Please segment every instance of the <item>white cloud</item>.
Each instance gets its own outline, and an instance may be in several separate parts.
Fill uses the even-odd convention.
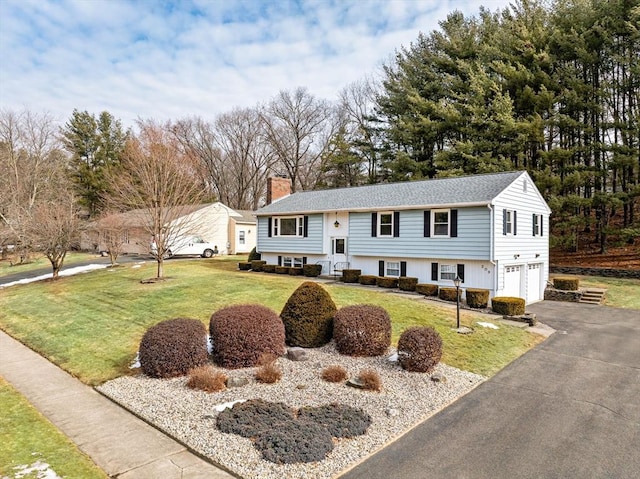
[[[165,2],[135,2],[123,0],[0,0],[0,107],[50,112],[63,123],[75,108],[96,113],[107,109],[129,127],[137,117],[165,120],[197,115],[209,118],[238,106],[246,107],[267,101],[280,90],[304,86],[316,96],[333,100],[342,87],[365,76],[377,74],[381,63],[387,61],[396,50],[416,39],[419,31],[430,33],[449,12],[458,9],[469,15],[478,13],[480,1],[384,0],[225,1],[200,0]],[[508,0],[482,1],[491,10],[508,6]]]

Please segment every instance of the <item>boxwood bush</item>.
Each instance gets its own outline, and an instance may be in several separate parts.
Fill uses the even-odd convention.
[[[417,292],[426,296],[438,296],[438,285],[434,284],[417,284],[415,290]]]
[[[147,330],[142,338],[139,349],[139,357],[141,368],[144,374],[156,378],[167,378],[185,375],[192,369],[207,364],[208,360],[207,341],[207,330],[199,320],[184,318],[177,318],[158,323]]]
[[[377,276],[371,275],[361,275],[359,278],[359,283],[363,285],[376,285]]]
[[[566,291],[574,291],[578,290],[579,286],[579,278],[575,277],[565,276],[557,277],[553,278],[553,284],[555,289]]]
[[[384,354],[387,350],[391,343],[391,320],[386,310],[380,306],[372,305],[353,305],[341,308],[336,314],[334,320],[334,337],[336,348],[339,353],[352,356],[376,356]]]
[[[253,260],[249,263],[251,263],[251,269],[256,272],[260,272],[263,271],[263,267],[266,263],[266,261],[260,260]]]
[[[261,254],[256,252],[256,247],[254,247],[249,254],[248,258],[248,262],[250,262],[256,260],[260,260],[261,258]]]
[[[486,289],[480,289],[468,288],[465,292],[467,305],[472,308],[486,308],[488,304],[489,297],[490,291]]]
[[[289,272],[289,267],[285,266],[276,266],[275,269],[275,273],[280,274],[288,274]]]
[[[456,293],[457,289],[456,288],[448,287],[443,287],[439,288],[439,298],[443,300],[448,301],[456,302]],[[459,290],[459,296],[461,296],[461,290]]]
[[[308,347],[318,347],[328,343],[332,339],[334,317],[337,309],[329,294],[319,283],[307,281],[299,286],[288,299],[281,312],[280,317],[284,325],[285,331],[286,343],[291,346]]]
[[[239,262],[238,264],[239,270],[243,271],[247,271],[251,270],[251,263],[249,262]]]
[[[276,265],[270,264],[264,264],[262,267],[262,271],[266,273],[275,273],[276,269]]]
[[[295,276],[299,276],[303,275],[303,271],[304,272],[302,267],[290,267],[289,270],[289,275]]]
[[[405,291],[415,291],[418,283],[418,278],[410,277],[401,277],[399,278],[398,279],[398,286],[400,290]]]
[[[377,277],[376,280],[376,284],[378,287],[387,288],[394,288],[398,287],[398,278],[392,277]]]
[[[525,312],[525,301],[523,298],[513,297],[494,297],[491,302],[493,311],[499,314],[510,316],[523,315]]]
[[[346,269],[342,271],[342,281],[346,283],[358,283],[361,274],[361,270],[359,269]]]
[[[429,372],[433,370],[440,360],[442,356],[442,340],[439,334],[431,327],[411,327],[403,331],[398,341],[398,360],[402,368],[409,371],[418,372]]]
[[[284,325],[276,313],[265,306],[248,304],[250,305],[242,305],[228,306],[217,311],[211,316],[209,328],[213,347],[213,360],[220,366],[230,368],[251,367],[257,365],[261,357],[266,354],[272,355],[276,357],[283,355],[285,351],[285,336]]]
[[[322,270],[322,265],[320,264],[307,264],[303,266],[303,272],[304,276],[309,277],[317,277],[321,274]]]

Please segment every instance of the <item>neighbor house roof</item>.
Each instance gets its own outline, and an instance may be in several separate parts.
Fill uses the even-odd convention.
[[[256,224],[255,212],[251,210],[232,210],[240,216],[233,219],[237,222],[235,223],[246,224]]]
[[[509,172],[398,183],[389,183],[336,189],[301,192],[294,193],[260,209],[255,214],[259,216],[278,214],[296,214],[316,212],[338,211],[377,210],[384,208],[397,209],[409,209],[419,207],[455,206],[488,204],[514,181],[525,173],[521,171]]]

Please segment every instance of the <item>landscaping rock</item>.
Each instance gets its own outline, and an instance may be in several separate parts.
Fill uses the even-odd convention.
[[[400,412],[399,410],[394,408],[389,408],[391,409],[388,409],[384,412],[390,417],[395,417],[399,416]]]
[[[446,383],[447,381],[447,377],[440,373],[435,373],[431,376],[431,380],[434,382],[439,383]]]
[[[227,380],[226,385],[228,388],[241,387],[246,385],[250,383],[248,378],[236,377],[229,377]]]
[[[351,387],[359,389],[364,389],[365,385],[363,381],[358,377],[354,377],[347,380],[346,384]]]
[[[307,352],[303,348],[299,347],[292,347],[287,349],[287,358],[292,361],[306,361],[308,358]]]

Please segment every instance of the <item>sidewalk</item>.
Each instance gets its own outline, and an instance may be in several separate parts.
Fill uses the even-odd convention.
[[[186,447],[171,439],[65,372],[0,330],[0,374],[34,406],[111,477],[122,479],[201,479],[230,479],[235,477],[214,466],[188,451]]]

